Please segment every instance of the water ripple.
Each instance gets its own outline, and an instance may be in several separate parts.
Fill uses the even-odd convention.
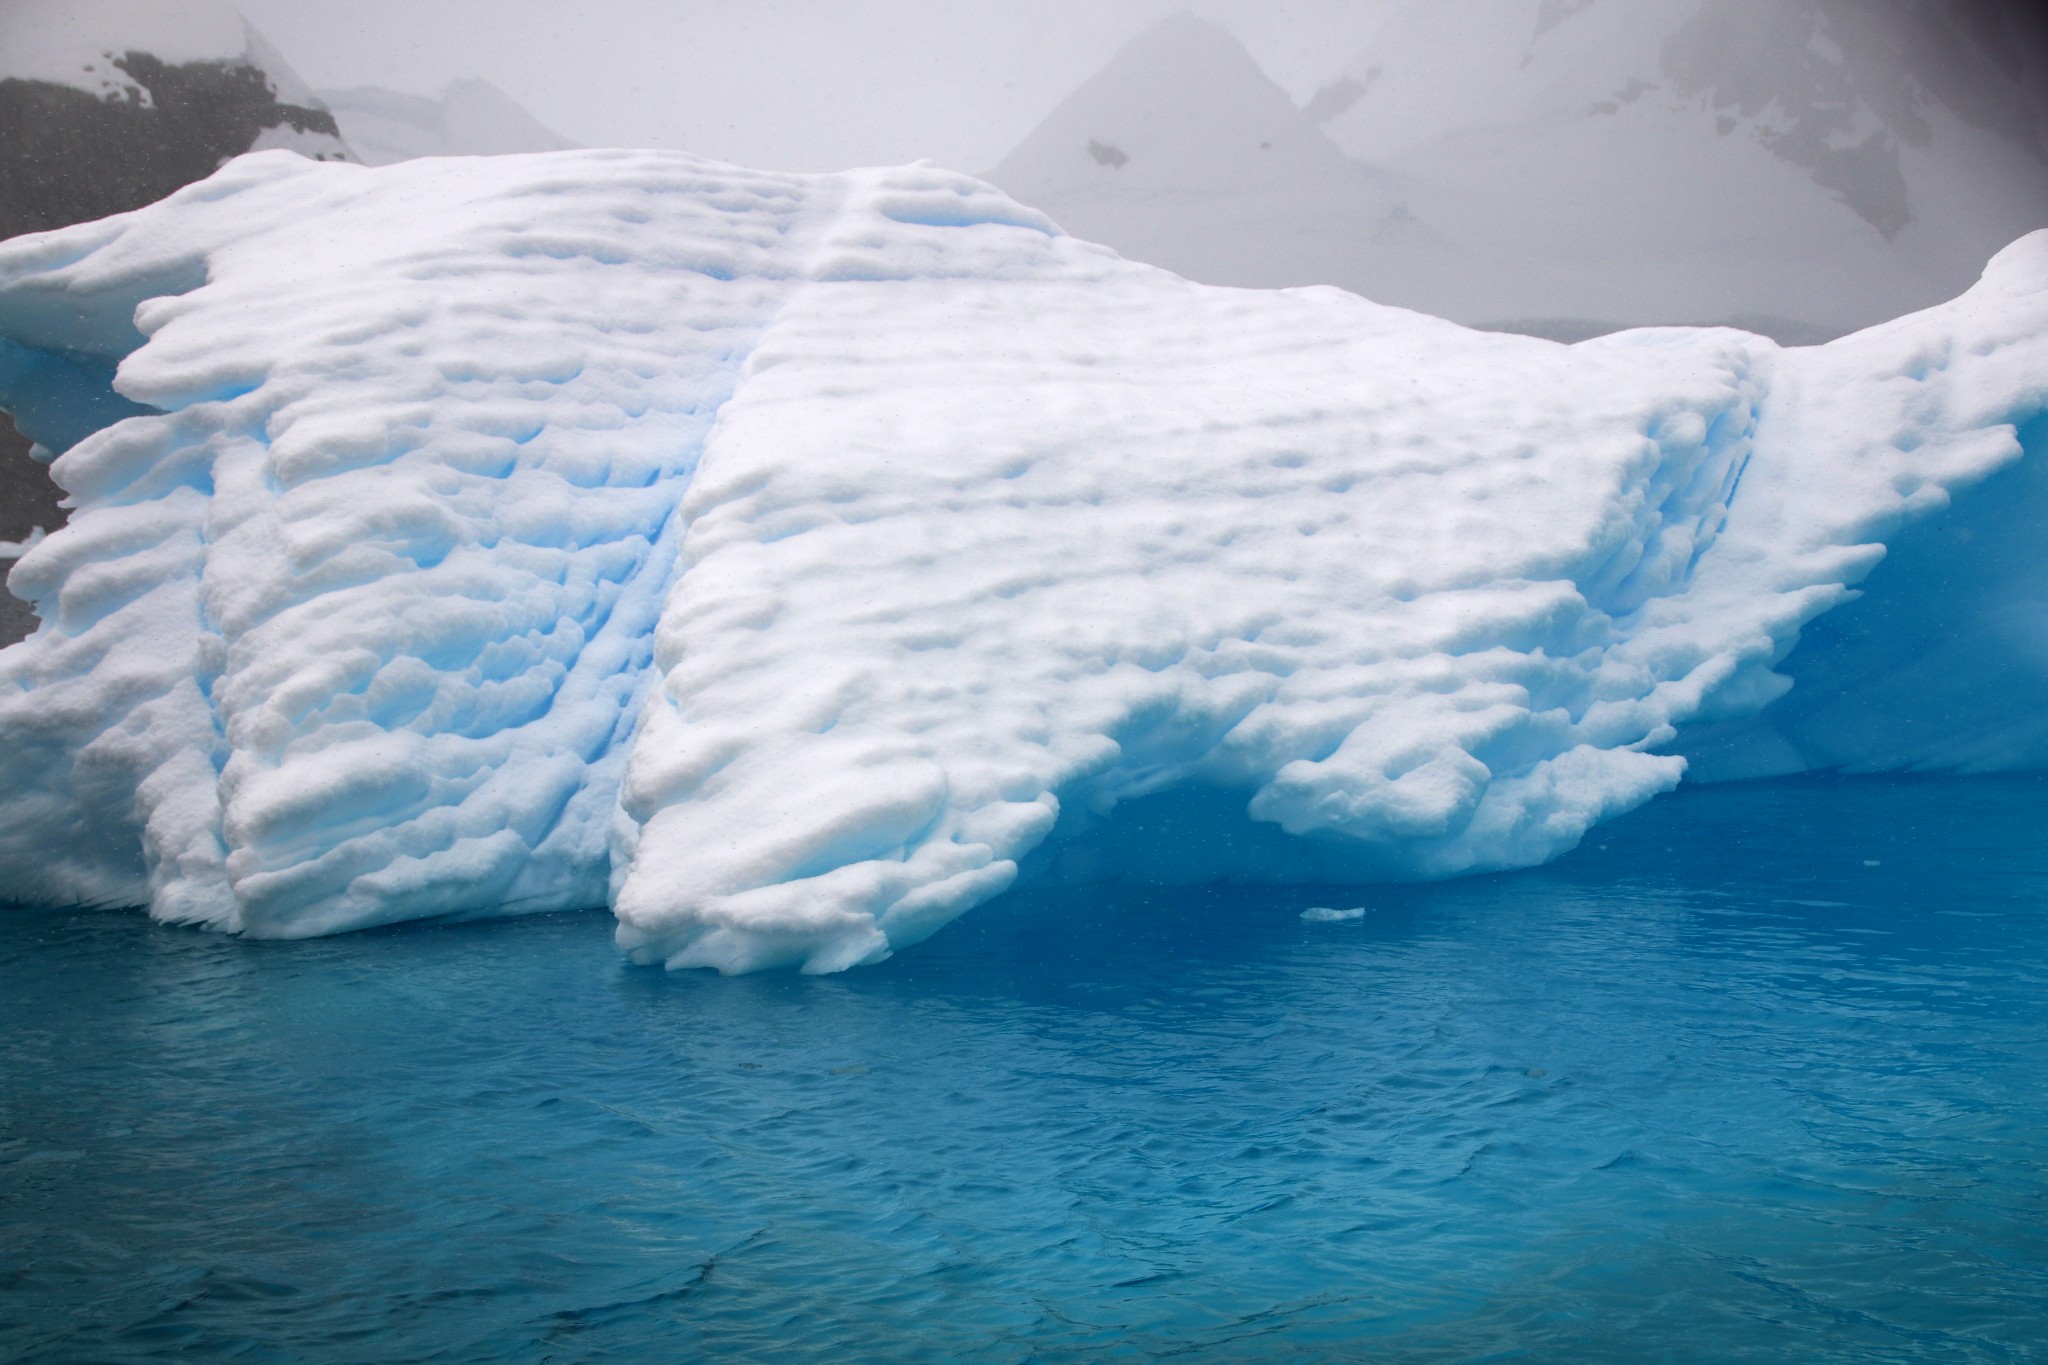
[[[1551,869],[1440,886],[1352,891],[1106,888],[1008,897],[885,966],[836,978],[671,976],[619,963],[603,915],[396,930],[307,943],[245,943],[91,912],[0,915],[0,1355],[23,1361],[641,1359],[1050,1362],[1165,1357],[1215,1361],[2024,1361],[2048,1355],[2048,842],[2048,783],[1979,779],[1785,783],[1686,791],[1618,824]],[[1303,923],[1304,906],[1364,903],[1360,920]]]

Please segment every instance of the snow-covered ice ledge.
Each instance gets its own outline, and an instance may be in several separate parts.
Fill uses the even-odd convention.
[[[1539,863],[1679,780],[1678,727],[1731,723],[1776,699],[1801,626],[1847,596],[1899,528],[2015,459],[2048,398],[2048,232],[2017,242],[1956,302],[1818,348],[1789,350],[1737,331],[1645,330],[1574,346],[1472,331],[1324,288],[1268,292],[1201,287],[1074,239],[983,184],[926,166],[792,177],[667,153],[585,152],[360,168],[257,153],[147,210],[0,246],[0,400],[50,449],[77,511],[12,571],[46,624],[0,656],[0,886],[30,902],[147,904],[157,917],[268,936],[311,935],[411,918],[611,904],[633,956],[677,965],[829,971],[878,960],[1008,886],[1025,854],[1140,795],[1209,788],[1287,834],[1318,877],[1429,878]]]

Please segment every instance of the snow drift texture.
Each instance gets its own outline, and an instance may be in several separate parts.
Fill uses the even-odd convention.
[[[144,211],[0,246],[0,399],[49,450],[77,511],[12,570],[46,624],[0,656],[0,876],[17,899],[148,904],[157,916],[273,937],[419,918],[612,904],[627,949],[670,964],[832,970],[881,958],[1004,888],[1047,837],[1070,846],[1133,797],[1207,791],[1274,843],[1220,876],[1416,878],[1536,864],[1680,779],[1675,745],[1712,742],[1730,771],[1796,766],[1805,731],[1738,732],[1788,685],[1772,666],[1881,559],[1884,539],[2015,460],[2048,395],[2048,233],[2017,243],[1957,302],[1810,350],[1727,330],[1634,332],[1576,346],[1476,332],[1325,288],[1263,293],[1197,285],[1074,239],[981,183],[926,167],[809,177],[763,174],[666,153],[579,152],[365,168],[256,154]],[[1959,550],[1935,613],[2026,588],[2035,556],[1983,565]],[[2039,634],[1970,636],[2040,698]],[[1965,732],[1905,762],[1999,763]],[[1938,707],[1980,657],[1962,646],[1948,677],[1899,705]],[[1879,735],[1828,760],[1889,762]]]

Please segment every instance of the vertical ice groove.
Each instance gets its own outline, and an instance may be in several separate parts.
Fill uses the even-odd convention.
[[[16,732],[53,729],[66,687],[80,695],[64,756],[45,766],[58,791],[17,794],[15,805],[136,830],[98,843],[116,865],[53,873],[45,899],[142,900],[160,916],[290,936],[414,916],[602,903],[620,733],[634,709],[675,546],[675,508],[708,426],[792,273],[753,220],[804,215],[807,187],[796,181],[681,160],[598,156],[603,186],[480,165],[441,187],[454,215],[416,217],[428,177],[352,178],[359,233],[337,235],[293,222],[299,168],[275,157],[268,177],[238,163],[223,193],[136,214],[126,236],[202,242],[208,282],[141,310],[151,341],[123,365],[122,391],[170,410],[91,437],[57,472],[85,494],[71,544],[101,551],[31,567],[17,582],[36,590],[52,623],[6,659],[23,689],[10,699]],[[209,414],[231,414],[239,439],[213,439],[203,497],[135,498],[189,458],[190,428]],[[121,567],[161,584],[136,601],[120,593]],[[293,288],[270,309],[254,305],[273,294],[286,261]],[[115,269],[90,257],[69,264],[75,274]],[[150,252],[119,238],[99,250]],[[23,862],[37,825],[22,820]]]

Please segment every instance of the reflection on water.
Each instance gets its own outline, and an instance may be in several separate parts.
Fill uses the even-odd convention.
[[[2031,779],[1813,781],[1684,791],[1614,825],[1551,869],[1430,887],[1049,891],[1005,898],[883,967],[831,978],[672,976],[619,963],[600,914],[263,945],[150,926],[132,914],[4,914],[0,933],[0,1357],[42,1360],[760,1359],[1061,1361],[1184,1352],[1201,1360],[2013,1361],[2048,1349],[2048,785]],[[1362,905],[1362,920],[1305,924],[1304,907]]]

